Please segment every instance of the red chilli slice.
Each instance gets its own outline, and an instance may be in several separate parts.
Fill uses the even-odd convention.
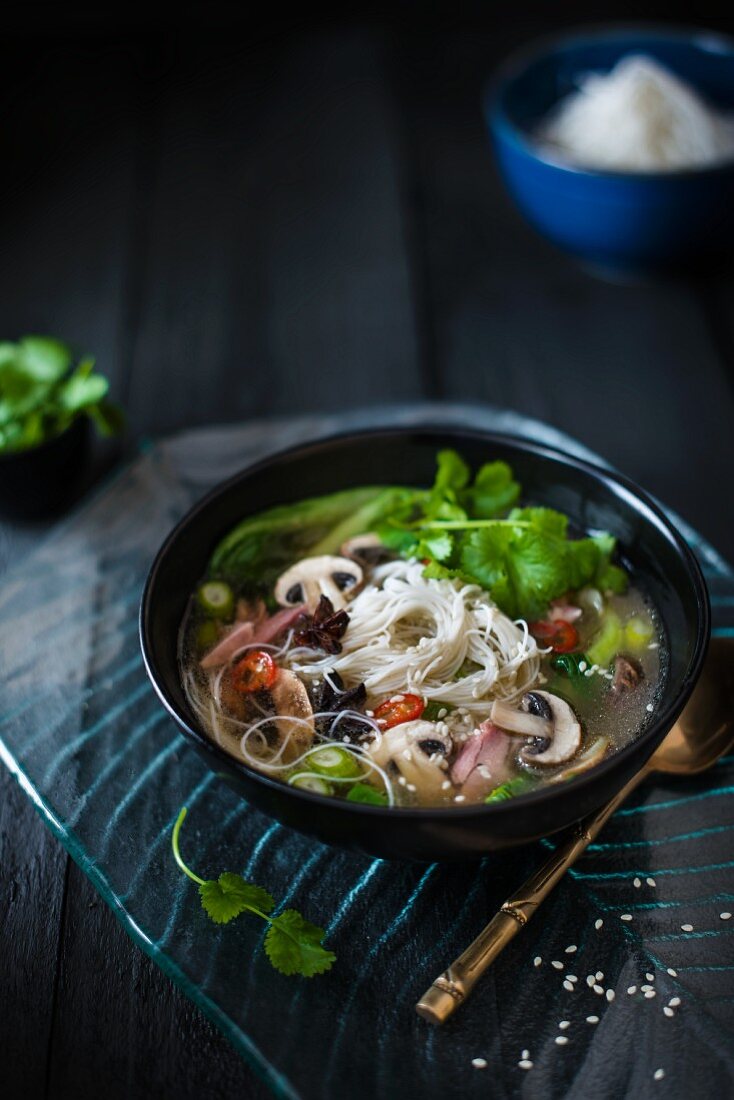
[[[543,620],[527,624],[529,631],[544,647],[551,647],[555,653],[566,653],[571,652],[577,648],[579,643],[579,637],[578,632],[574,626],[565,620],[559,619],[554,621]]]
[[[267,690],[272,686],[276,678],[278,669],[270,653],[265,650],[256,649],[250,651],[239,661],[235,664],[232,670],[232,685],[236,691],[244,694]]]
[[[400,724],[420,718],[425,708],[425,704],[422,698],[413,694],[404,694],[386,700],[375,709],[374,716],[385,729],[389,729]]]

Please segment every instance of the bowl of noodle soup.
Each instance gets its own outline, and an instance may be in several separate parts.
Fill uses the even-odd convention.
[[[607,800],[644,764],[677,718],[695,683],[709,638],[708,599],[700,571],[690,549],[656,505],[627,479],[557,451],[504,435],[439,427],[366,431],[299,446],[252,465],[207,495],[171,532],[151,567],[141,603],[140,634],[146,668],[156,692],[188,741],[226,782],[265,813],[320,840],[387,858],[469,859],[561,830]]]

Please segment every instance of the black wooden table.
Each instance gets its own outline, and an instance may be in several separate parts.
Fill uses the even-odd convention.
[[[493,167],[477,102],[482,80],[508,48],[548,28],[548,21],[517,17],[501,24],[472,8],[464,26],[424,23],[409,4],[392,22],[328,22],[254,29],[215,10],[207,29],[189,17],[175,30],[131,25],[113,32],[90,21],[40,32],[30,19],[6,36],[0,97],[3,157],[0,185],[0,333],[53,332],[94,353],[129,414],[128,452],[137,439],[199,424],[428,398],[488,402],[540,417],[578,437],[675,508],[732,559],[731,485],[734,478],[734,280],[728,271],[665,282],[612,282],[592,277],[536,237],[510,207]],[[0,769],[0,1089],[2,1097],[188,1097],[260,1096],[265,1090],[214,1029],[130,942],[5,771]],[[43,533],[39,527],[0,526],[0,569],[5,570]]]

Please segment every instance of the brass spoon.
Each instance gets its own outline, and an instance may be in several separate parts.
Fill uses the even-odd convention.
[[[467,999],[477,981],[506,946],[535,913],[540,904],[596,837],[606,822],[635,788],[652,773],[692,775],[709,768],[725,753],[734,739],[732,704],[734,697],[734,639],[718,638],[712,640],[701,676],[681,716],[648,762],[610,802],[575,825],[567,837],[546,861],[502,907],[474,941],[444,973],[437,978],[416,1004],[416,1013],[433,1024],[442,1024]]]

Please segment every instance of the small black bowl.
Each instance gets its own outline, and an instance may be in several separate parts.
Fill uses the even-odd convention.
[[[141,644],[147,672],[162,702],[207,764],[253,805],[287,825],[325,841],[386,858],[437,860],[478,858],[488,852],[537,839],[565,827],[610,799],[646,762],[679,715],[699,675],[709,636],[709,606],[705,583],[691,550],[651,499],[623,477],[557,451],[500,434],[436,427],[365,431],[300,446],[256,463],[208,494],[172,531],[153,563],[144,589],[140,617]],[[493,458],[511,463],[527,500],[566,512],[580,529],[606,529],[618,537],[623,556],[661,613],[669,645],[667,677],[654,717],[636,740],[581,777],[500,804],[413,809],[372,807],[329,798],[287,786],[236,761],[207,737],[190,708],[181,686],[177,661],[177,636],[189,596],[201,578],[215,544],[243,517],[277,504],[360,485],[401,483],[427,486],[432,482],[437,449],[455,447],[474,468]]]
[[[91,447],[90,423],[86,416],[76,418],[66,430],[39,445],[23,450],[0,454],[0,514],[9,518],[29,520],[47,518],[59,513],[70,504],[78,492],[89,458]]]

